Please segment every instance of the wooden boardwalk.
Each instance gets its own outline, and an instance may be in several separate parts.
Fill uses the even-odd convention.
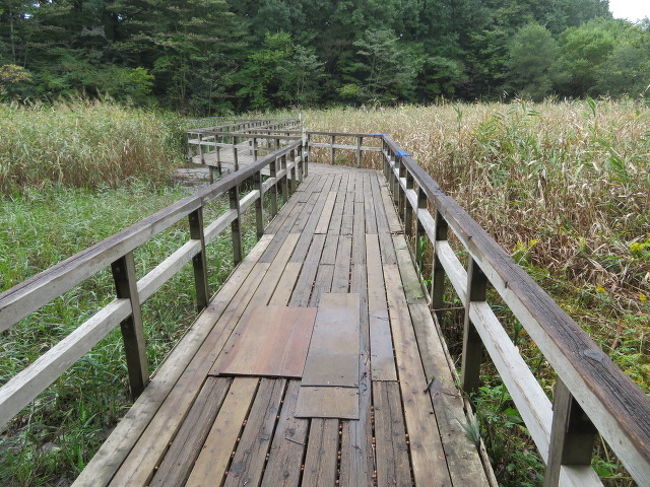
[[[387,486],[392,485],[457,486],[487,485],[487,477],[476,447],[467,439],[462,426],[467,420],[443,348],[422,293],[382,174],[374,171],[311,164],[309,175],[267,228],[264,235],[198,319],[191,332],[205,338],[195,354],[187,357],[181,344],[166,361],[176,362],[185,369],[147,426],[118,467],[109,485],[224,485]],[[324,293],[352,293],[359,296],[359,419],[297,418],[295,414],[301,379],[209,375],[229,338],[252,311],[262,306],[317,307]],[[96,485],[98,472],[91,462],[75,485]],[[120,445],[109,441],[109,451],[120,451]],[[134,439],[118,438],[124,446]]]
[[[496,485],[483,443],[477,435],[468,396],[481,385],[480,363],[488,356],[512,399],[544,464],[544,487],[603,485],[591,464],[599,434],[638,485],[650,485],[650,399],[537,284],[389,135],[291,131],[285,127],[293,121],[252,120],[187,132],[203,156],[217,146],[232,154],[257,156],[211,184],[0,294],[0,333],[109,266],[115,283],[116,297],[0,387],[0,429],[118,325],[122,332],[130,390],[135,402],[72,485],[81,486],[209,485],[448,486]],[[198,317],[167,358],[150,377],[141,305],[191,261]],[[511,310],[557,376],[552,401],[494,311],[497,305]],[[134,250],[184,219],[189,225],[189,239],[138,280]],[[206,248],[229,229],[235,270],[215,296],[209,288]],[[444,344],[436,313],[456,304],[452,292],[463,306],[463,342],[459,363],[453,363]],[[328,152],[330,161],[337,161],[337,151],[352,151],[357,168],[314,164],[311,158]],[[242,225],[253,212],[258,243],[243,259]],[[204,222],[203,208],[219,198],[230,206],[211,222]],[[380,163],[382,172],[360,169],[364,152],[371,152],[365,162]],[[265,213],[275,216],[265,229]],[[495,303],[489,285],[502,301]]]

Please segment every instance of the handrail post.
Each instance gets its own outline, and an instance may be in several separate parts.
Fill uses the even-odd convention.
[[[281,166],[284,171],[283,183],[282,184],[283,203],[287,202],[289,195],[288,180],[289,176],[289,172],[287,166],[287,158],[286,154],[281,157]]]
[[[363,137],[357,137],[357,141],[356,160],[356,164],[359,169],[361,166],[361,158],[362,154],[361,150],[362,142]]]
[[[233,152],[234,170],[237,171],[239,170],[239,166],[238,153],[237,143],[238,137],[234,136],[233,139]]]
[[[257,185],[259,193],[259,197],[255,203],[256,215],[256,229],[258,241],[263,235],[264,233],[263,205],[264,191],[262,172],[261,169],[256,173]]]
[[[199,207],[198,209],[189,214],[190,239],[200,241],[201,251],[192,258],[195,282],[197,311],[199,312],[206,308],[210,297],[207,275],[207,265],[204,232],[202,207]]]
[[[420,244],[420,239],[424,234],[424,230],[419,217],[419,210],[423,209],[427,209],[428,201],[425,193],[422,187],[418,187],[417,196],[417,205],[418,213],[416,213],[415,243],[416,249],[415,256],[416,264],[420,273],[423,274],[424,246]]]
[[[216,153],[217,158],[217,162],[218,172],[220,176],[223,174],[221,157],[220,150],[221,152],[221,147],[219,146],[216,147],[217,151],[217,155]],[[216,141],[216,136],[215,138],[215,143]]]
[[[199,132],[198,135],[198,145],[200,158],[201,164],[205,164],[202,142],[202,133]]]
[[[242,241],[240,224],[241,226],[241,213],[239,193],[239,185],[237,184],[229,190],[230,208],[236,210],[237,216],[231,223],[231,231],[233,250],[233,261],[236,266],[242,259]]]
[[[399,156],[398,174],[397,185],[397,198],[398,196],[397,206],[399,211],[399,215],[404,219],[406,208],[406,188],[402,189],[401,179],[406,177],[407,170],[405,165],[403,162],[403,156]]]
[[[252,143],[253,149],[253,159],[255,162],[258,158],[258,145],[257,138],[253,137]]]
[[[331,159],[331,165],[334,165],[335,163],[335,150],[334,146],[335,142],[335,136],[333,135],[330,136],[331,142],[331,155],[330,153]]]
[[[392,184],[391,189],[393,204],[398,208],[399,198],[399,180],[398,178],[400,162],[400,158],[392,152],[391,157],[391,176]]]
[[[478,389],[480,382],[480,367],[482,360],[483,348],[481,339],[474,326],[470,318],[470,306],[472,306],[472,302],[481,302],[486,300],[487,279],[485,275],[472,257],[470,256],[468,261],[466,297],[464,305],[465,309],[464,320],[461,376],[462,389],[467,393],[473,393]]]
[[[271,201],[271,216],[274,218],[278,211],[278,191],[277,168],[277,157],[271,161],[269,165],[270,171],[270,177],[273,178],[273,189]]]
[[[296,179],[297,179],[296,156],[295,150],[291,149],[289,153],[289,158],[292,163],[291,173],[290,186],[290,191],[292,195],[297,188],[297,183]]]
[[[408,190],[414,188],[414,179],[410,172],[405,169],[406,183],[403,195],[403,199],[404,211],[403,215],[404,219],[404,225],[406,236],[409,237],[413,235],[413,209],[408,199],[407,194]]]
[[[438,210],[436,211],[434,231],[435,233],[435,240],[433,243],[431,285],[430,293],[431,297],[431,306],[435,313],[439,323],[442,324],[442,311],[444,299],[445,271],[438,257],[438,242],[443,241],[447,241],[448,235],[448,225]]]
[[[306,134],[306,141],[302,142],[305,144],[305,150],[303,150],[303,155],[305,160],[304,171],[304,178],[308,177],[309,169],[309,164],[311,155],[310,144],[310,134]]]
[[[117,298],[130,300],[131,306],[131,314],[120,323],[125,350],[131,395],[133,399],[137,398],[144,389],[149,379],[147,359],[143,325],[137,283],[133,253],[129,252],[112,263],[112,272],[116,288]]]
[[[554,389],[553,416],[547,461],[544,479],[544,487],[555,487],[559,484],[561,465],[581,466],[590,465],[597,431],[592,423],[574,398],[565,384],[558,378]]]

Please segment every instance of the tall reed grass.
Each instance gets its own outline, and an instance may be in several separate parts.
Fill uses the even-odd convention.
[[[48,105],[39,103],[28,106],[0,104],[0,193],[16,192],[28,187],[38,187],[52,183],[79,187],[116,186],[128,179],[162,180],[169,177],[170,169],[179,162],[183,152],[183,133],[185,121],[175,114],[123,106],[110,101],[90,101],[79,98]]]

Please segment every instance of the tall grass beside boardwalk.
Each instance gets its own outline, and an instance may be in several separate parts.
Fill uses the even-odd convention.
[[[26,187],[40,187],[51,183],[79,187],[116,186],[129,179],[163,180],[169,177],[171,167],[180,163],[184,148],[184,132],[186,121],[176,114],[120,105],[110,101],[93,101],[81,99],[74,99],[51,104],[36,104],[27,106],[0,104],[0,193],[16,192]]]
[[[337,132],[388,133],[424,167],[448,194],[454,197],[611,357],[645,392],[650,392],[650,106],[634,100],[577,102],[445,104],[427,107],[407,106],[383,109],[359,109],[345,108],[302,112],[306,126],[313,130],[329,130]],[[483,385],[473,399],[481,428],[499,483],[505,486],[534,486],[543,484],[544,465],[509,394],[489,360],[481,367]],[[555,375],[542,355],[500,300],[490,293],[497,314],[544,389],[551,397]],[[598,443],[592,465],[608,486],[630,486],[634,483],[603,442]],[[455,359],[462,343],[462,313],[447,312],[441,325]],[[335,163],[354,164],[354,153],[338,151]],[[328,150],[315,149],[313,160],[330,162]],[[378,167],[379,159],[365,155],[364,165]],[[450,290],[446,296],[450,304],[461,305]],[[340,142],[356,144],[355,139]]]

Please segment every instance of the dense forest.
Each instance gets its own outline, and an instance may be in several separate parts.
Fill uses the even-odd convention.
[[[139,104],[156,104],[188,113],[209,114],[291,106],[318,106],[336,104],[391,104],[405,102],[427,103],[441,97],[468,100],[524,96],[539,100],[550,95],[573,97],[608,95],[650,96],[650,22],[635,24],[612,18],[605,0],[133,0],[0,0],[0,99],[32,100],[49,99],[80,92],[92,97],[105,95]]]

